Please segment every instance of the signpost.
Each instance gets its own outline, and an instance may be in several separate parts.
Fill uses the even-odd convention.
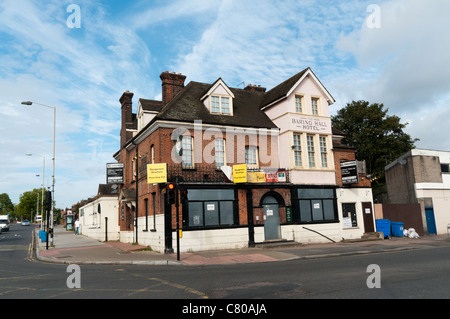
[[[342,162],[341,165],[341,169],[342,183],[345,184],[356,184],[359,182],[357,168],[357,162],[355,161],[350,161],[348,162]]]
[[[122,163],[110,163],[106,165],[107,184],[120,184],[124,183],[123,176],[124,164]]]

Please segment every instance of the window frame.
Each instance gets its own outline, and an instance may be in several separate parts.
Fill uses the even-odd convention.
[[[292,145],[294,160],[294,166],[297,167],[303,167],[302,150],[302,133],[298,133],[294,132],[293,135],[293,145]],[[299,158],[299,162],[297,162],[297,158]],[[298,144],[296,144],[296,141],[298,141]]]
[[[295,108],[295,112],[298,113],[304,113],[304,96],[299,94],[296,94],[294,100]],[[300,102],[299,104],[297,103]],[[301,107],[298,107],[299,106]]]
[[[228,95],[212,94],[209,99],[210,101],[210,112],[211,114],[224,115],[232,116],[233,114],[233,101],[232,97],[228,96]],[[224,99],[228,99],[228,103],[224,103]],[[228,112],[224,112],[224,109],[228,109]]]
[[[183,135],[182,142],[181,140],[183,153],[182,154],[182,169],[193,169],[195,168],[194,159],[194,139],[192,136],[188,135]],[[185,161],[185,157],[187,159],[188,157],[186,153],[186,151],[190,151],[190,162]],[[186,140],[190,138],[191,143],[185,143],[185,139]],[[190,148],[185,148],[185,144],[186,146],[190,145]]]
[[[226,161],[226,140],[223,138],[216,138],[214,141],[214,157],[215,161],[216,169],[220,169],[221,166],[225,166],[227,162]],[[219,155],[222,154],[222,159],[223,161],[219,163],[217,160],[218,155]],[[218,142],[222,142],[222,150],[218,150]]]
[[[320,97],[316,96],[311,96],[311,114],[314,115],[320,115],[321,112]],[[314,101],[316,101],[315,109],[314,107]]]
[[[292,198],[295,211],[294,212],[294,222],[302,224],[336,223],[339,222],[339,216],[336,193],[336,188],[330,187],[316,187],[312,186],[310,187],[301,187],[293,188]],[[318,196],[314,195],[314,191],[323,191],[332,191],[331,196]],[[310,192],[309,196],[305,195],[306,196],[299,195],[299,190],[306,190]],[[316,214],[320,211],[314,211],[314,209],[321,209],[322,218],[318,219]],[[332,207],[333,218],[328,218],[330,212],[325,210],[325,208],[329,209]],[[306,211],[301,209],[303,207],[301,206],[310,208]],[[320,205],[315,208],[314,204],[318,204]],[[303,218],[303,216],[308,216],[309,218]]]
[[[315,146],[315,135],[309,134],[307,134],[306,138],[307,142],[308,160],[309,169],[310,168],[316,168],[316,160],[315,155],[316,157]]]
[[[248,168],[259,168],[259,156],[258,147],[253,145],[247,145],[245,148],[245,164],[246,164]],[[255,159],[255,163],[248,163],[249,155],[250,155],[249,152],[251,150],[255,150],[255,154],[254,155]]]
[[[328,147],[327,136],[321,135],[319,135],[319,142],[320,154],[321,164],[321,168],[329,168],[328,159],[329,158],[328,153]],[[324,146],[323,144],[324,142]],[[325,167],[324,165],[325,163]]]
[[[236,189],[224,188],[213,188],[207,190],[215,190],[218,192],[225,190],[233,192],[233,197],[223,199],[218,197],[210,199],[189,199],[190,195],[195,190],[202,191],[202,188],[193,188],[188,188],[188,200],[182,204],[183,218],[183,229],[200,229],[223,228],[235,227],[239,225],[238,195]],[[197,204],[201,210],[196,210],[196,215],[201,216],[201,225],[190,225],[191,218],[195,215],[190,215],[189,208],[190,203]],[[208,219],[207,212],[207,206],[214,204],[215,206],[215,211],[217,211],[217,216],[211,216],[217,219],[217,224],[207,224]],[[223,210],[221,203],[231,203],[232,207],[232,216],[225,216]],[[223,221],[231,219],[229,218],[232,217],[232,223],[222,223]]]

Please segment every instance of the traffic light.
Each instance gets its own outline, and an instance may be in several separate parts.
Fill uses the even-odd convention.
[[[182,189],[180,192],[180,199],[181,203],[186,203],[188,199],[188,190],[186,189]]]
[[[174,183],[171,183],[167,184],[167,200],[169,205],[175,204],[176,200],[176,188]]]
[[[45,210],[47,211],[51,211],[52,205],[52,195],[51,191],[46,191],[45,198]]]

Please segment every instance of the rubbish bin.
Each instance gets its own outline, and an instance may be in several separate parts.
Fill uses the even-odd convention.
[[[391,225],[392,231],[392,235],[396,237],[403,237],[403,229],[404,223],[398,222],[392,222]]]
[[[390,220],[386,219],[377,219],[376,222],[376,228],[377,232],[383,232],[384,236],[383,236],[384,238],[392,236],[391,235],[391,224]]]

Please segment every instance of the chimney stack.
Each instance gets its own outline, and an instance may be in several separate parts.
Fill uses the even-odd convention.
[[[132,138],[132,132],[126,132],[127,124],[132,124],[133,120],[132,119],[132,99],[134,94],[128,91],[128,90],[123,93],[123,94],[119,100],[121,104],[121,111],[122,109],[121,116],[121,125],[120,138],[121,136],[120,142],[121,148],[123,147],[130,138]]]
[[[170,73],[166,71],[161,73],[160,77],[162,81],[162,97],[163,107],[167,105],[184,87],[184,82],[187,77],[180,73],[176,74],[175,72]]]
[[[259,86],[261,85],[255,85],[249,84],[243,89],[245,90],[255,92],[260,92],[264,93],[266,90],[266,88]]]

